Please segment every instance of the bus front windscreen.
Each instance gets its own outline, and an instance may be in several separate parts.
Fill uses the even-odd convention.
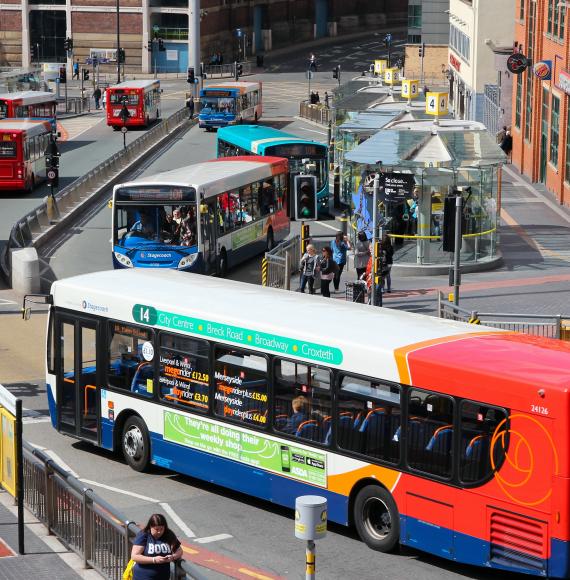
[[[235,99],[232,97],[208,97],[201,97],[201,112],[205,114],[224,113],[235,113]]]
[[[130,249],[145,249],[165,247],[191,247],[197,245],[197,222],[196,207],[194,203],[140,204],[127,204],[115,203],[114,229],[113,236],[115,245]]]

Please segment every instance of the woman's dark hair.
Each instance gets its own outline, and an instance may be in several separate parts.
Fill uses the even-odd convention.
[[[340,238],[341,242],[342,241],[344,237],[344,234],[340,231],[335,234],[335,240],[339,238]]]
[[[365,231],[361,230],[358,234],[358,240],[362,242],[367,241],[367,236]]]
[[[162,526],[165,528],[161,538],[164,542],[168,543],[173,551],[175,551],[175,546],[178,542],[178,541],[174,533],[169,529],[167,521],[164,515],[159,513],[156,513],[151,515],[146,525],[143,529],[144,532],[150,533],[151,527],[155,527]]]
[[[326,246],[321,249],[327,253],[327,257],[332,257],[332,249],[330,247]]]

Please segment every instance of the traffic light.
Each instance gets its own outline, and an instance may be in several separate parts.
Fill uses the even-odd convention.
[[[193,67],[189,67],[187,73],[187,82],[191,84],[194,84],[195,82],[195,72]]]
[[[73,39],[69,37],[67,37],[64,41],[64,49],[68,52],[72,52],[73,48]]]
[[[66,82],[66,68],[64,67],[60,67],[59,70],[59,80],[60,84],[65,84]]]
[[[122,64],[125,63],[125,49],[123,48],[119,48],[118,53],[118,62]]]
[[[317,219],[317,180],[315,175],[296,175],[294,180],[295,202],[295,219],[306,221]]]
[[[163,39],[161,38],[159,38],[158,41],[158,50],[160,51],[164,51],[166,50]]]
[[[423,58],[425,53],[425,44],[423,43],[419,45],[419,58]]]
[[[150,41],[147,46],[147,49],[149,53],[153,53],[153,43],[154,42]]]
[[[243,65],[239,63],[236,66],[236,75],[238,78],[243,75]]]
[[[340,65],[337,65],[333,70],[333,78],[338,80],[340,77]]]
[[[454,191],[454,194],[445,198],[444,203],[443,228],[442,231],[442,251],[455,252],[455,239],[456,217],[456,196],[461,195],[461,191]],[[464,214],[462,214],[461,233],[464,234],[466,230],[466,222]],[[460,244],[462,240],[460,237]]]
[[[83,68],[82,71],[82,76],[84,81],[88,81],[89,79],[89,70],[85,68]]]

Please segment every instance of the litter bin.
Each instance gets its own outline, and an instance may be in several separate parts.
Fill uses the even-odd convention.
[[[347,302],[348,301],[365,304],[366,294],[366,283],[363,281],[358,281],[354,282],[346,282],[346,289],[345,294]]]
[[[257,67],[263,67],[264,65],[264,55],[262,54],[258,54],[256,58],[256,61]]]

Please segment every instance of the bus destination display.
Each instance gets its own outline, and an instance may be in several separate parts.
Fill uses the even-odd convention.
[[[151,186],[149,187],[143,187],[131,188],[127,187],[117,190],[115,198],[117,202],[124,201],[151,201],[156,202],[179,201],[188,201],[193,202],[195,199],[195,190],[192,188],[184,188],[164,186],[160,187]]]
[[[315,145],[309,144],[292,144],[290,145],[277,145],[268,149],[267,154],[282,157],[299,157],[303,156],[312,157],[325,157],[325,151],[324,147],[316,144]]]

